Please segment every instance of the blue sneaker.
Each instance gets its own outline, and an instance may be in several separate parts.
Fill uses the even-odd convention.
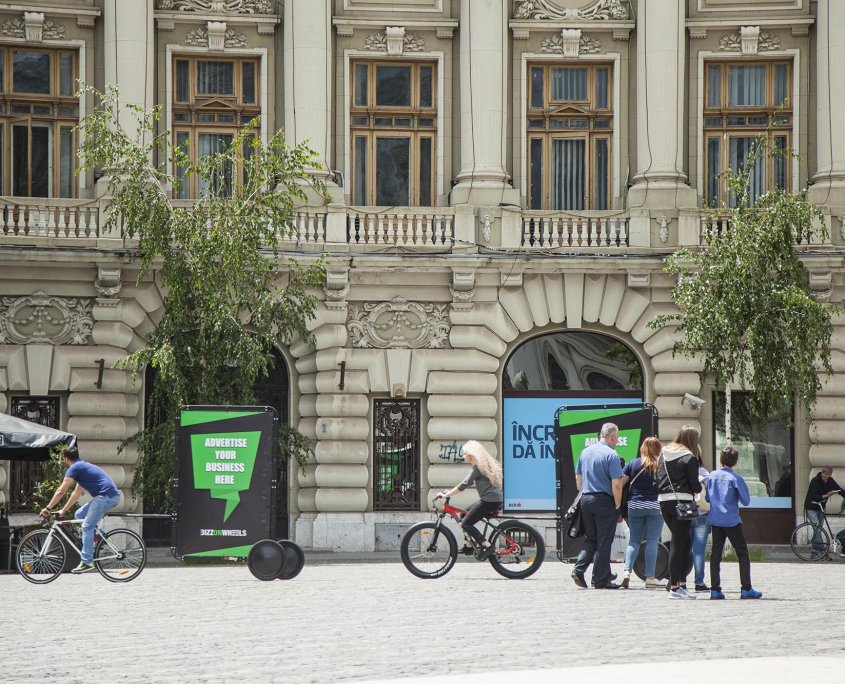
[[[757,591],[752,588],[748,590],[741,590],[741,599],[758,599],[762,597],[762,592]]]
[[[724,594],[720,591],[711,589],[710,592],[710,600],[723,600],[726,598]]]

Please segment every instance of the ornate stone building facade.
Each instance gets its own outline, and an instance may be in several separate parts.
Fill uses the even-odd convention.
[[[689,421],[702,427],[705,461],[711,464],[719,439],[718,389],[700,380],[698,362],[672,357],[673,330],[648,328],[654,316],[675,310],[662,260],[680,246],[697,246],[705,226],[701,206],[728,199],[717,175],[746,160],[753,136],[764,131],[773,145],[797,149],[801,160],[768,163],[754,179],[756,193],[774,187],[802,190],[822,209],[831,238],[801,247],[818,298],[837,303],[843,295],[845,230],[845,91],[836,84],[845,70],[845,4],[836,0],[178,0],[38,0],[0,7],[0,49],[3,101],[0,111],[0,410],[56,423],[78,435],[84,457],[105,467],[122,490],[122,512],[142,510],[128,493],[137,452],[116,447],[144,423],[144,382],[111,365],[140,346],[161,315],[161,298],[152,283],[137,284],[132,241],[101,231],[106,200],[94,174],[75,175],[76,124],[94,102],[76,94],[76,78],[100,88],[118,82],[123,101],[163,107],[162,126],[196,158],[212,152],[254,115],[263,139],[282,127],[291,143],[307,141],[318,153],[332,202],[302,205],[286,250],[304,263],[330,251],[330,265],[313,328],[318,349],[299,343],[284,351],[289,391],[280,412],[314,442],[315,459],[304,471],[287,473],[290,535],[306,547],[357,550],[392,547],[404,526],[419,519],[435,492],[463,477],[460,442],[478,438],[497,456],[512,448],[507,398],[600,399],[616,392],[650,401],[659,409],[662,439]],[[838,374],[827,382],[811,423],[796,409],[794,427],[773,422],[769,435],[747,434],[746,467],[760,494],[781,502],[749,513],[758,540],[779,540],[800,515],[809,476],[822,464],[845,469],[845,433],[836,426],[845,395],[845,320],[837,319],[833,360]],[[33,474],[0,461],[0,497],[22,502]],[[624,362],[611,361],[603,341],[622,344]],[[686,392],[707,400],[700,411],[681,401]],[[174,202],[202,191],[188,184]]]

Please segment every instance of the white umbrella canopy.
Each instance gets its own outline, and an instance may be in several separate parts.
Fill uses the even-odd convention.
[[[50,450],[57,445],[73,446],[76,441],[75,435],[61,431],[5,414],[0,414],[0,460],[19,460],[38,461],[48,459]]]

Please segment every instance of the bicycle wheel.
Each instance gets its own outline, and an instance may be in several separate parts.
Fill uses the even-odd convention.
[[[543,537],[535,528],[521,521],[507,521],[499,526],[500,533],[496,537],[495,545],[496,551],[488,557],[491,564],[496,572],[509,579],[521,579],[529,577],[539,569],[545,557],[545,545]]]
[[[93,562],[99,573],[108,580],[114,582],[128,582],[135,578],[144,569],[147,557],[146,547],[140,536],[128,529],[116,529],[102,534],[95,547]]]
[[[49,547],[45,547],[50,531],[45,529],[39,529],[28,534],[21,541],[17,551],[16,561],[18,572],[28,581],[38,584],[45,584],[58,578],[63,569],[67,555],[65,546],[58,534],[54,534],[49,543]]]
[[[421,522],[411,527],[402,539],[400,550],[403,564],[415,576],[421,578],[438,578],[449,572],[457,560],[457,543],[451,531],[442,524],[438,529],[434,522]]]
[[[830,538],[826,530],[822,526],[809,522],[805,522],[794,529],[791,536],[791,548],[798,558],[805,561],[817,561],[827,557],[830,546]],[[817,537],[814,544],[814,537]]]

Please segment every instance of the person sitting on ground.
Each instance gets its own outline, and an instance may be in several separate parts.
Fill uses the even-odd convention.
[[[832,477],[833,466],[823,466],[821,470],[810,482],[804,504],[806,519],[820,527],[825,523],[825,507],[828,499],[835,495],[845,496],[845,492]],[[816,532],[812,540],[812,553],[817,556],[826,552],[820,533]],[[845,510],[845,497],[839,511]]]
[[[762,593],[753,589],[751,582],[749,553],[739,514],[739,504],[748,505],[750,501],[749,490],[743,478],[732,470],[738,461],[739,454],[736,448],[728,444],[722,450],[720,455],[721,469],[710,474],[706,482],[706,498],[710,505],[708,520],[712,530],[711,571],[711,600],[726,599],[721,589],[720,568],[726,538],[729,539],[738,557],[741,583],[741,599],[757,599],[762,597]]]
[[[629,543],[626,551],[621,588],[629,588],[631,573],[643,539],[646,540],[645,558],[646,588],[665,588],[665,583],[655,578],[655,570],[658,545],[664,524],[656,494],[654,492],[654,475],[663,446],[656,437],[647,437],[640,448],[640,457],[625,465],[622,473],[630,479],[628,506]]]
[[[119,490],[108,474],[97,466],[80,459],[78,450],[75,446],[62,450],[62,456],[68,468],[63,481],[48,504],[39,514],[43,517],[48,517],[54,507],[76,481],[76,488],[58,514],[60,518],[73,506],[85,491],[94,498],[78,509],[73,517],[82,520],[82,550],[80,555],[81,563],[70,572],[77,574],[93,570],[93,551],[95,530],[106,513],[120,502]]]
[[[492,547],[475,525],[479,521],[503,507],[503,492],[502,487],[503,473],[501,464],[492,457],[479,441],[469,440],[462,448],[462,454],[466,463],[473,467],[465,479],[454,488],[439,493],[436,498],[448,498],[474,484],[480,499],[469,507],[461,522],[461,528],[483,549],[479,557],[480,561],[486,559],[492,551]],[[467,555],[472,555],[473,547],[468,541],[462,551]]]

